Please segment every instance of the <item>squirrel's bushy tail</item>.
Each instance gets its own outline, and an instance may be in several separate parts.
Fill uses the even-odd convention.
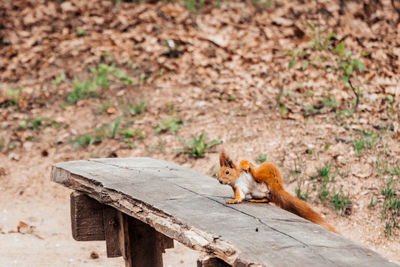
[[[276,204],[283,209],[284,209],[306,219],[316,224],[320,225],[326,229],[332,232],[337,233],[335,229],[327,223],[325,221],[320,215],[313,210],[303,201],[291,195],[287,192],[283,190],[278,194],[273,194],[273,199]]]

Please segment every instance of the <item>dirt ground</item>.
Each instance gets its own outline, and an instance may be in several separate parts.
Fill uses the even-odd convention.
[[[6,1],[0,8],[0,182],[0,266],[121,266],[122,259],[106,259],[104,242],[76,242],[70,237],[69,190],[50,181],[51,166],[56,162],[97,157],[125,157],[146,156],[172,161],[206,174],[212,179],[218,169],[218,154],[210,151],[201,159],[181,152],[189,139],[204,133],[208,136],[207,143],[221,138],[222,143],[210,149],[218,151],[224,148],[233,159],[268,160],[280,166],[288,192],[303,198],[345,237],[375,250],[394,262],[400,263],[400,193],[399,189],[400,161],[399,105],[400,101],[400,38],[399,7],[388,1],[314,1],[305,4],[301,1],[266,2],[262,4],[239,2],[212,2],[190,11],[178,3],[115,3],[111,1]],[[198,254],[175,243],[175,248],[167,251],[164,259],[166,266],[194,266]],[[343,79],[351,64],[350,84]]]

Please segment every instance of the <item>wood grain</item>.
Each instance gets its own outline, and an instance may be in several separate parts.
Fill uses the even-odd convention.
[[[105,239],[106,241],[107,257],[118,257],[122,256],[120,245],[119,234],[121,223],[119,215],[120,212],[114,208],[106,206],[103,211],[103,220]]]
[[[71,221],[72,235],[75,240],[80,241],[94,241],[105,240],[105,237],[103,223],[103,211],[104,205],[82,193],[77,192],[73,192],[70,197],[71,213]]]
[[[322,228],[297,216],[269,204],[255,203],[245,203],[234,205],[225,205],[225,200],[231,198],[232,193],[230,188],[218,184],[216,180],[175,164],[148,158],[129,158],[99,159],[58,163],[52,168],[52,180],[73,189],[83,191],[100,202],[111,206],[149,225],[159,232],[182,243],[191,248],[210,253],[232,265],[243,266],[257,265],[262,266],[396,266],[375,252],[340,236],[329,232]]]

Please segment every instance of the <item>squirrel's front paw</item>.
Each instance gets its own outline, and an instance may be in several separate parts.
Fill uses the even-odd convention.
[[[227,200],[226,203],[229,204],[237,204],[242,202],[242,200],[232,199],[234,200]]]

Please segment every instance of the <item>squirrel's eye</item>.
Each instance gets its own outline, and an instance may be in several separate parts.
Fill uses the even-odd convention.
[[[226,170],[225,174],[228,175],[230,174],[230,171],[228,170]]]

